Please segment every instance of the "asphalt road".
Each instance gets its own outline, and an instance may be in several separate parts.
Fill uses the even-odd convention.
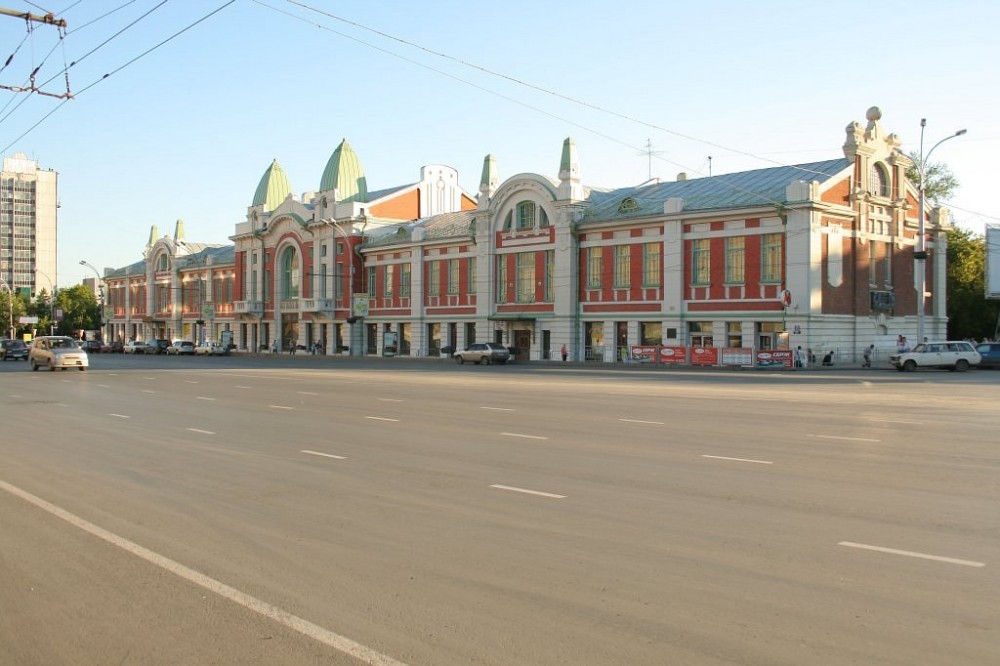
[[[1000,653],[1000,457],[997,432],[1000,373],[633,371],[568,365],[485,367],[400,359],[94,357],[90,372],[29,372],[23,363],[0,363],[0,663],[21,664],[840,664],[993,664]]]

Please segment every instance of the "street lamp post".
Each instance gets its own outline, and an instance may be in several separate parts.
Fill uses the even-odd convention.
[[[925,156],[923,148],[924,144],[924,131],[926,124],[926,119],[922,118],[920,122],[921,129],[920,138],[919,187],[919,208],[918,233],[915,256],[916,262],[918,291],[917,298],[917,343],[922,343],[924,338],[924,328],[926,285],[926,265],[927,253],[925,243],[925,189],[926,165],[935,149],[943,143],[966,133],[967,129],[961,129],[939,141],[932,146]]]
[[[353,303],[354,295],[354,261],[353,250],[351,246],[350,238],[339,222],[332,218],[328,219],[320,219],[319,222],[334,229],[344,238],[346,246],[346,253],[348,257],[349,265],[349,281],[348,296],[349,320],[354,318],[354,307]],[[348,346],[350,355],[354,355],[354,346],[353,323],[349,321]],[[336,306],[336,298],[338,294],[334,294],[334,309]],[[334,354],[339,352],[334,343]],[[334,261],[336,261],[336,248],[334,248]],[[335,270],[333,275],[336,276]]]
[[[105,312],[105,283],[99,271],[92,265],[84,260],[80,260],[79,264],[88,268],[93,271],[98,280],[99,298],[99,312],[100,326],[102,339],[104,339],[104,328],[105,324],[104,320]]]

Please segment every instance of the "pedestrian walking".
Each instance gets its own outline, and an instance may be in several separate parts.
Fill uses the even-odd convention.
[[[805,355],[803,351],[801,346],[798,346],[794,353],[794,368],[803,368],[805,361]]]
[[[566,344],[564,343],[561,348],[561,354],[563,362],[566,362],[568,359],[568,348]]]
[[[863,355],[864,360],[863,367],[868,368],[872,367],[871,365],[874,352],[875,345],[871,344],[864,350]]]

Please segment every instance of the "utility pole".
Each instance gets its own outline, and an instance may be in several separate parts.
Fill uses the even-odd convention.
[[[0,7],[0,15],[4,15],[22,19],[29,21],[51,25],[62,28],[66,28],[68,23],[63,19],[56,19],[54,15],[50,13],[40,16],[29,13]]]

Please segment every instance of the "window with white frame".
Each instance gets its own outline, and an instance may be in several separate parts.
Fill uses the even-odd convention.
[[[428,284],[428,294],[431,296],[440,296],[441,291],[440,276],[441,264],[440,260],[430,261],[429,269]]]
[[[626,288],[630,287],[630,269],[631,245],[615,245],[614,288]]]
[[[411,294],[411,268],[409,263],[405,263],[401,265],[400,286],[400,293],[401,297],[409,297]]]
[[[459,291],[459,283],[460,259],[455,258],[448,260],[448,295],[456,295]]]
[[[881,163],[875,162],[869,166],[869,193],[876,196],[886,197],[890,196],[890,181],[887,170]]]
[[[517,230],[529,230],[535,228],[535,215],[536,207],[534,202],[528,201],[524,201],[517,204],[516,210],[517,216]]]
[[[383,297],[392,299],[394,287],[394,273],[395,265],[389,264],[384,267]]]
[[[762,237],[761,248],[761,281],[768,283],[780,283],[782,278],[783,250],[783,241],[782,234],[778,233],[766,234]]]
[[[661,253],[660,250],[661,244],[657,242],[644,243],[643,250],[643,287],[658,287],[662,285]]]
[[[708,239],[694,239],[691,244],[692,252],[692,284],[699,285],[706,285],[710,283],[710,243]]]
[[[731,237],[726,239],[726,250],[725,279],[726,283],[731,284],[742,284],[745,279],[745,237],[740,236],[736,237]]]
[[[476,257],[470,257],[467,259],[468,287],[469,293],[475,294],[477,289],[476,283],[477,281],[477,261]]]
[[[370,298],[374,299],[377,295],[376,290],[376,280],[377,272],[375,266],[369,266],[367,272],[367,293]]]
[[[516,254],[517,289],[516,287],[516,302],[521,303],[530,303],[535,302],[535,252],[525,252]]]
[[[497,266],[496,303],[506,303],[508,299],[507,282],[507,255],[500,255],[496,256]]]
[[[545,287],[544,298],[546,302],[553,302],[555,299],[555,294],[554,261],[555,255],[554,250],[548,250],[545,254]]]
[[[594,289],[600,289],[602,284],[603,256],[603,247],[596,246],[588,248],[587,253],[587,288]]]

